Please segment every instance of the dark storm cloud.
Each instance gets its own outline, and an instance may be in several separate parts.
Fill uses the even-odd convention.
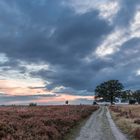
[[[93,10],[89,12],[82,14],[76,14],[71,8],[65,7],[61,2],[63,1],[53,0],[54,1],[48,0],[23,0],[17,0],[13,1],[3,0],[0,3],[0,15],[1,19],[0,28],[1,33],[0,36],[0,52],[5,53],[10,60],[4,64],[11,66],[10,68],[16,69],[20,69],[23,73],[27,71],[25,67],[19,65],[23,61],[29,63],[35,63],[39,65],[40,62],[48,63],[50,67],[49,70],[41,70],[29,73],[33,76],[40,77],[46,81],[51,82],[45,86],[50,90],[52,90],[56,87],[63,86],[76,94],[76,89],[78,94],[85,94],[94,90],[95,86],[99,83],[105,80],[114,79],[118,79],[125,83],[130,80],[130,84],[136,77],[136,80],[138,76],[133,77],[134,73],[138,68],[137,61],[128,63],[127,61],[134,58],[138,59],[140,57],[134,53],[134,49],[140,50],[137,44],[139,44],[139,38],[135,39],[129,40],[123,44],[118,53],[108,59],[97,58],[96,56],[90,58],[91,60],[87,62],[86,57],[89,56],[101,44],[104,38],[114,31],[114,29],[118,28],[123,25],[128,25],[133,18],[136,11],[136,8],[139,2],[135,0],[120,1],[120,9],[115,17],[112,26],[104,19],[100,18],[98,10]],[[85,93],[80,93],[78,92],[85,89]],[[132,52],[130,55],[128,52],[128,50]]]
[[[58,65],[59,69],[55,72],[40,71],[38,74],[43,76],[46,80],[51,80],[53,87],[62,85],[68,87],[72,87],[76,89],[85,89],[88,85],[90,81],[90,74],[92,74],[94,70],[93,66],[88,65],[82,61],[83,58],[97,47],[97,45],[105,34],[108,34],[112,29],[112,27],[108,25],[106,21],[103,20],[98,17],[98,12],[96,11],[91,12],[81,15],[75,15],[71,10],[71,14],[68,10],[67,14],[63,14],[59,18],[57,21],[52,21],[52,25],[55,25],[55,30],[53,34],[52,34],[50,38],[47,31],[40,31],[39,28],[32,29],[32,27],[32,26],[37,25],[37,27],[43,26],[45,21],[46,27],[50,24],[48,20],[50,15],[46,12],[49,10],[45,7],[40,7],[34,8],[35,5],[28,1],[22,2],[22,7],[20,2],[17,3],[17,6],[20,7],[21,13],[25,13],[23,17],[28,17],[31,23],[27,26],[31,27],[28,32],[23,29],[18,30],[22,37],[17,37],[9,39],[10,38],[5,38],[5,40],[1,39],[1,46],[5,46],[0,48],[1,51],[7,54],[7,56],[13,59],[17,59],[34,62],[40,61],[44,61],[52,65]],[[85,82],[85,78],[89,78],[89,82]],[[55,12],[56,18],[58,15],[57,10]],[[38,15],[45,12],[47,15]],[[62,11],[65,13],[65,7]],[[41,19],[35,19],[37,18],[43,18]],[[45,5],[47,6],[47,1]],[[56,9],[60,7],[55,7]],[[39,12],[36,14],[37,10]],[[53,6],[55,5],[50,4]],[[97,67],[94,68],[97,69]]]
[[[32,75],[40,75],[44,80],[47,79],[50,83],[51,84],[47,84],[47,89],[51,90],[52,89],[56,87],[58,87],[62,85],[66,87],[72,87],[73,89],[82,90],[93,91],[95,87],[96,83],[95,79],[99,71],[106,67],[110,68],[110,67],[112,68],[114,64],[112,62],[103,60],[94,60],[92,63],[86,64],[86,62],[83,62],[83,64],[76,66],[78,67],[73,68],[73,67],[69,69],[59,68],[57,67],[53,69],[56,69],[56,71],[50,71],[42,70],[38,72],[33,72]]]
[[[113,56],[116,61],[117,59],[118,64],[116,64],[116,68],[117,67],[121,69],[119,73],[118,71],[119,76],[127,88],[129,88],[129,87],[133,89],[138,88],[139,88],[139,81],[140,83],[139,75],[137,75],[137,70],[139,70],[140,68],[140,64],[139,66],[140,60],[140,38],[133,38],[129,40],[123,44],[121,49],[117,54]]]
[[[4,48],[1,48],[1,51],[6,52],[9,57],[29,61],[45,61],[51,64],[58,64],[71,67],[81,63],[81,58],[82,58],[88,54],[91,50],[96,47],[103,35],[110,32],[112,28],[103,20],[99,19],[98,14],[95,10],[95,12],[89,13],[82,15],[81,16],[68,14],[66,17],[62,17],[57,21],[58,23],[55,27],[56,29],[51,37],[47,37],[47,30],[46,33],[39,30],[37,29],[39,28],[31,29],[28,32],[20,31],[26,34],[19,38],[18,37],[16,42],[16,37],[14,40],[10,41],[10,40],[6,42],[0,41]],[[35,23],[33,21],[31,25],[32,27]],[[11,49],[8,48],[10,47]]]

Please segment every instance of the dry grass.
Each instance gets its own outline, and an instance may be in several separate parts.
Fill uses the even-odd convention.
[[[122,111],[128,111],[126,112],[131,111],[134,116],[138,118],[140,118],[140,105],[125,105],[123,106],[119,106]]]
[[[131,139],[136,140],[140,140],[140,125],[139,121],[140,117],[140,105],[126,105],[124,106],[114,106],[110,107],[111,112],[114,119],[116,123],[124,133],[129,134],[127,135],[131,136]]]

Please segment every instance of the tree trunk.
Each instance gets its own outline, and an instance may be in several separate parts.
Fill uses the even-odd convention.
[[[113,104],[113,96],[111,96],[110,99],[110,103]]]

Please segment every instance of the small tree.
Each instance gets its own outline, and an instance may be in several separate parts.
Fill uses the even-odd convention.
[[[110,80],[105,82],[104,82],[97,86],[95,90],[95,95],[99,97],[101,97],[106,101],[110,101],[111,104],[113,104],[113,102],[115,98],[115,97],[119,97],[120,94],[123,88],[122,82],[121,84],[118,80]]]
[[[68,101],[67,99],[65,102],[65,103],[67,106],[69,102]]]

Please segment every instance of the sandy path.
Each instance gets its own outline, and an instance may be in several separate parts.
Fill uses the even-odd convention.
[[[101,105],[100,109],[93,113],[89,119],[86,123],[81,129],[79,135],[75,140],[127,140],[126,138],[119,130],[116,126],[111,118],[110,114],[107,108],[108,107],[102,106]]]

